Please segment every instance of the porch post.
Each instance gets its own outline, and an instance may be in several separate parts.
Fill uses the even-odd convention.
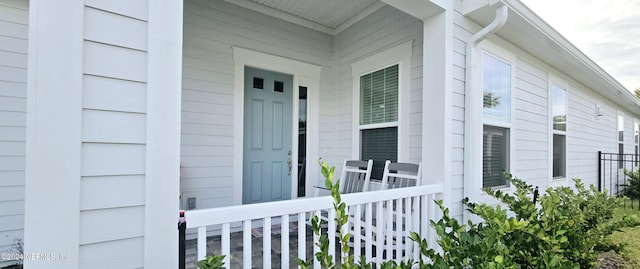
[[[144,268],[177,268],[178,262],[178,248],[176,222],[176,214],[178,210],[180,150],[181,102],[183,0],[149,0],[147,84],[147,123],[145,204]]]
[[[29,24],[27,114],[26,161],[25,190],[25,221],[24,254],[29,255],[24,262],[25,268],[78,268],[79,260],[79,241],[81,150],[82,75],[83,53],[83,0],[60,1],[30,0]]]
[[[451,202],[452,178],[452,80],[452,58],[453,50],[452,46],[453,36],[452,30],[453,24],[453,8],[450,1],[445,1],[444,11],[434,16],[424,20],[423,37],[423,127],[423,148],[422,152],[423,174],[423,182],[443,184],[443,200],[448,207]]]

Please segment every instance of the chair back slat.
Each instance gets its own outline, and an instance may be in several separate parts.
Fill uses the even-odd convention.
[[[370,179],[373,162],[372,160],[365,161],[355,160],[345,160],[341,178],[340,179],[340,193],[347,193],[362,192],[367,191]]]
[[[382,189],[390,189],[408,187],[416,186],[421,184],[421,163],[417,164],[409,163],[392,163],[386,160],[382,182]]]

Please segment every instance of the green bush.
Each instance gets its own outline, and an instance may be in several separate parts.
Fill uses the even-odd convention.
[[[197,262],[197,265],[199,269],[225,269],[224,265],[224,261],[225,255],[212,255],[208,256],[205,256],[205,259]]]
[[[464,268],[470,266],[474,268],[593,268],[597,260],[597,249],[611,247],[611,243],[606,237],[630,221],[623,219],[613,219],[613,211],[621,206],[621,201],[598,191],[592,187],[588,190],[579,180],[575,180],[575,190],[567,187],[550,188],[541,196],[538,203],[532,202],[533,187],[520,180],[507,175],[508,179],[516,190],[511,194],[499,190],[485,189],[485,192],[499,200],[508,207],[508,211],[498,206],[491,206],[463,201],[471,213],[480,217],[484,222],[477,224],[470,222],[466,225],[462,225],[450,217],[447,209],[439,201],[438,204],[445,214],[438,222],[430,221],[439,236],[438,244],[442,247],[442,254],[423,250],[423,254],[434,261],[433,265],[420,268]],[[427,249],[426,242],[422,241],[422,249]],[[414,234],[414,240],[420,239]]]
[[[636,169],[635,171],[631,171],[627,170],[623,171],[628,178],[628,185],[625,189],[624,195],[628,197],[633,200],[640,200],[640,169]]]

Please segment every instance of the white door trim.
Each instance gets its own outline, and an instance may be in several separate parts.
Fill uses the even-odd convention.
[[[319,90],[321,67],[319,66],[265,53],[237,47],[233,47],[233,60],[235,65],[234,82],[234,138],[233,179],[233,205],[242,204],[243,164],[243,148],[244,132],[243,128],[244,114],[244,67],[248,66],[293,75],[293,84],[294,94],[293,98],[292,163],[297,164],[298,143],[297,139],[298,105],[297,101],[299,97],[298,87],[303,86],[308,87],[308,97],[307,160],[313,160],[318,159],[319,127]],[[297,197],[297,169],[292,169],[291,198]],[[307,187],[313,175],[317,175],[317,166],[309,165],[307,172]]]

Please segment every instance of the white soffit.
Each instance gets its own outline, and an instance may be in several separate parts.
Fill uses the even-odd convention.
[[[226,2],[274,17],[315,30],[331,35],[335,35],[362,19],[373,13],[384,6],[384,3],[376,0],[327,0],[321,1],[315,0],[293,1],[269,0],[225,0]]]

